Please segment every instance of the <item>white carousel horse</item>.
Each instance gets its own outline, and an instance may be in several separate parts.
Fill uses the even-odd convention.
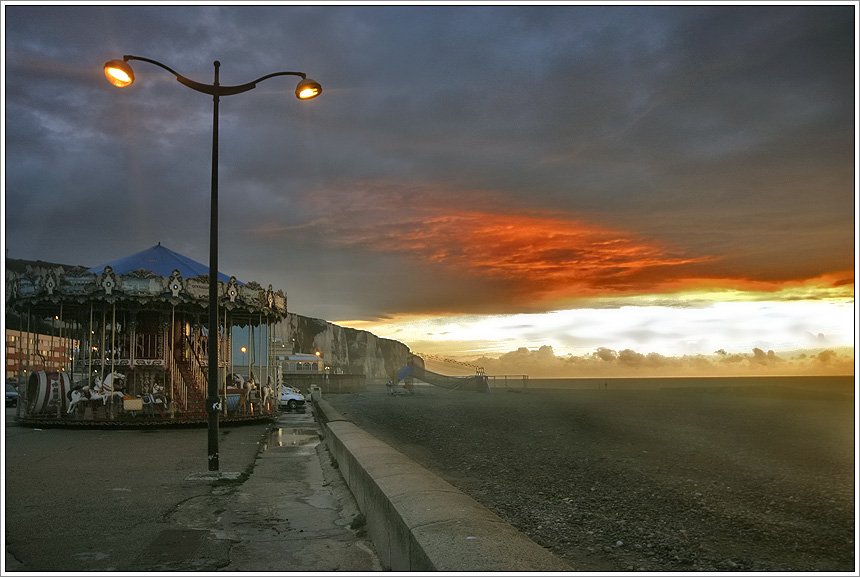
[[[167,400],[166,395],[162,392],[158,391],[158,392],[149,393],[142,395],[143,404],[161,404],[167,407]]]
[[[90,387],[83,387],[83,388],[71,390],[68,395],[70,402],[68,407],[67,414],[73,411],[79,403],[90,401]]]
[[[117,392],[120,387],[124,386],[125,382],[125,375],[121,373],[113,372],[107,375],[102,386],[104,390],[112,392]]]
[[[256,395],[252,395],[252,392],[256,391],[258,388],[255,377],[252,372],[248,380],[244,382],[242,396],[240,403],[241,404],[249,403],[255,400]]]
[[[157,410],[163,416],[163,411],[168,409],[168,404],[166,396],[163,392],[155,392],[142,395],[143,406],[149,410]]]
[[[273,386],[273,379],[269,376],[266,384],[262,388],[261,392],[262,402],[262,406],[267,407],[268,405],[274,389]]]
[[[255,389],[254,376],[252,373],[247,380],[240,374],[228,374],[228,386],[233,389],[234,389],[233,394],[238,393],[240,396],[237,406],[242,407],[248,402],[251,391]]]
[[[143,406],[151,405],[151,408],[157,409],[160,412],[168,407],[168,402],[167,397],[162,386],[158,385],[152,385],[147,387],[142,397]]]
[[[71,390],[68,394],[69,402],[67,414],[76,409],[79,404],[91,401],[100,401],[104,404],[115,397],[122,397],[123,393],[115,389],[115,382],[121,382],[125,377],[120,373],[110,373],[106,378],[104,384],[97,375],[93,377],[93,383],[87,386]]]
[[[122,399],[124,395],[118,388],[124,384],[125,374],[112,372],[105,377],[103,382],[97,375],[93,377],[93,385],[90,391],[90,401],[102,401],[103,406],[117,398]]]

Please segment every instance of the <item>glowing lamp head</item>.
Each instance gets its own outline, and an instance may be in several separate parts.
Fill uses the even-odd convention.
[[[296,97],[302,100],[306,100],[314,98],[322,92],[322,86],[317,82],[308,78],[303,78],[298,84],[296,88]]]
[[[118,87],[124,87],[134,83],[134,74],[130,65],[125,60],[113,60],[106,63],[104,67],[104,73],[109,82]]]

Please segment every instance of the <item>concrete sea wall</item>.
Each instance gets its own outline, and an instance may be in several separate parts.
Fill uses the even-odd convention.
[[[367,528],[382,563],[392,571],[499,572],[572,571],[573,567],[550,553],[508,524],[488,509],[441,478],[345,419],[323,399],[315,403],[319,420],[324,423],[325,441],[367,521]]]

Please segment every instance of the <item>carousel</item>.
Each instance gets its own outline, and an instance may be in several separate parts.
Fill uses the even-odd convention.
[[[30,269],[25,273],[6,273],[6,309],[26,318],[27,336],[22,355],[17,420],[29,425],[104,425],[206,424],[208,417],[206,410],[209,338],[218,338],[218,364],[221,422],[270,418],[278,410],[277,393],[271,377],[235,374],[232,356],[233,329],[260,329],[287,316],[285,293],[218,273],[218,335],[208,334],[209,279],[208,267],[159,245],[98,267]],[[29,343],[39,341],[35,326],[51,326],[64,354],[54,357],[53,367],[45,367],[45,353]],[[37,366],[45,370],[27,370]]]

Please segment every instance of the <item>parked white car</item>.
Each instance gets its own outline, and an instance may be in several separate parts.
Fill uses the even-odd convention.
[[[283,387],[279,400],[279,408],[295,409],[304,406],[306,402],[305,398],[297,389],[290,387]]]

